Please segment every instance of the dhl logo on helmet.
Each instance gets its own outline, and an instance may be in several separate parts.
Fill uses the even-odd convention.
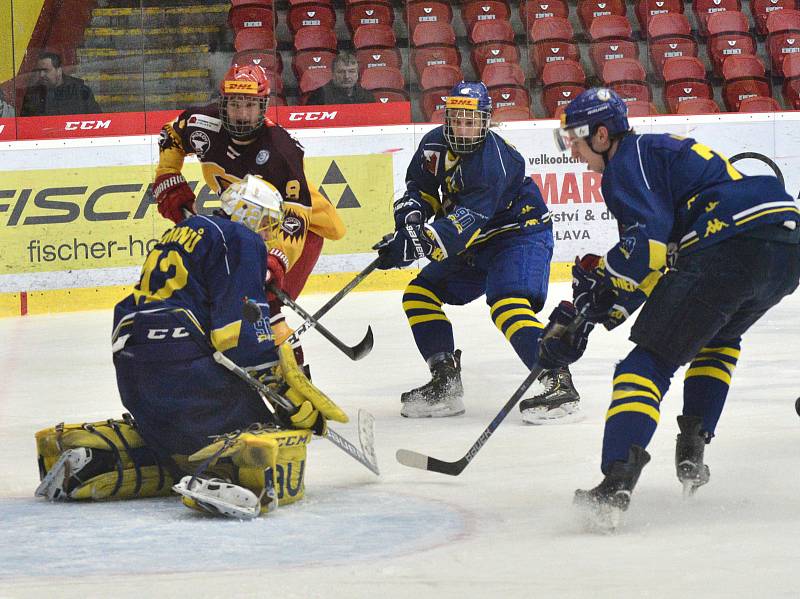
[[[455,96],[450,96],[446,98],[445,109],[461,109],[478,110],[478,98],[470,98]]]
[[[230,94],[245,94],[258,95],[258,83],[254,81],[230,80],[223,81],[223,93]]]

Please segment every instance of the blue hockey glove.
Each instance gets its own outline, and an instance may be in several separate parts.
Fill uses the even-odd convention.
[[[582,311],[586,319],[596,323],[605,321],[608,317],[609,311],[613,305],[617,295],[608,281],[604,269],[600,264],[601,257],[593,254],[588,254],[581,258],[576,257],[575,264],[572,269],[573,278],[572,283],[574,305],[577,311]]]
[[[424,222],[425,209],[422,200],[415,198],[406,194],[394,202],[393,208],[394,216],[395,230],[401,230],[408,224],[416,225]]]
[[[549,321],[539,341],[539,351],[538,364],[547,370],[566,366],[578,360],[583,354],[586,348],[589,334],[595,326],[593,322],[584,319],[570,302],[562,301],[553,311],[549,317]],[[574,330],[570,329],[578,319],[578,323]]]
[[[433,245],[425,235],[421,224],[413,225],[409,224],[398,230],[391,237],[387,236],[372,248],[377,250],[382,262],[377,267],[383,270],[394,268],[402,268],[421,258],[429,257],[433,250]]]

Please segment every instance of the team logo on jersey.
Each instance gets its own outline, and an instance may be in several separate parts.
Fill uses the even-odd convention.
[[[202,159],[210,147],[211,143],[209,136],[204,131],[193,131],[189,137],[189,141],[196,154],[199,159]]]
[[[221,131],[221,119],[216,118],[201,114],[193,114],[188,120],[188,125],[216,132]]]
[[[267,150],[263,149],[258,152],[256,156],[255,161],[257,165],[264,165],[269,159],[271,153]]]
[[[284,237],[290,240],[295,240],[302,239],[305,234],[305,225],[304,220],[291,209],[287,209],[284,214],[280,227]]]
[[[175,147],[180,147],[180,141],[177,135],[172,128],[171,125],[168,125],[160,131],[158,143],[161,150],[166,150]]]
[[[425,169],[432,174],[436,175],[438,168],[441,153],[437,151],[429,150],[424,150]]]

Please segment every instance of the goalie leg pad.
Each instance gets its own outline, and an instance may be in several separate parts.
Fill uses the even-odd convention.
[[[307,453],[306,448],[312,437],[311,430],[279,430],[267,428],[254,428],[247,431],[223,436],[208,446],[189,456],[189,463],[196,467],[198,477],[205,476],[224,478],[253,492],[261,501],[261,514],[275,508],[273,495],[278,505],[288,505],[304,498],[304,478]]]
[[[173,481],[170,473],[147,447],[135,428],[135,424],[128,414],[121,420],[110,419],[102,422],[74,424],[61,423],[53,427],[35,432],[41,483],[35,494],[52,500],[67,499],[119,499],[168,495]]]

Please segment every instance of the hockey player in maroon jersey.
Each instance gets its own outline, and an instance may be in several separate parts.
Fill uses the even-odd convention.
[[[219,195],[232,183],[252,174],[264,179],[276,187],[284,197],[284,218],[275,234],[276,242],[269,252],[267,282],[284,290],[294,299],[299,295],[320,255],[324,239],[338,240],[344,235],[345,227],[332,204],[307,181],[303,168],[303,149],[283,128],[266,118],[270,89],[266,73],[262,67],[253,64],[241,65],[233,64],[221,82],[219,103],[188,109],[162,128],[159,142],[160,152],[153,189],[160,214],[176,223],[183,221],[185,209],[195,213],[195,194],[181,173],[185,156],[193,153],[201,163],[205,183]],[[278,345],[292,333],[280,311],[281,303],[274,298],[271,302],[272,326]],[[302,351],[298,349],[298,361],[302,362]]]

